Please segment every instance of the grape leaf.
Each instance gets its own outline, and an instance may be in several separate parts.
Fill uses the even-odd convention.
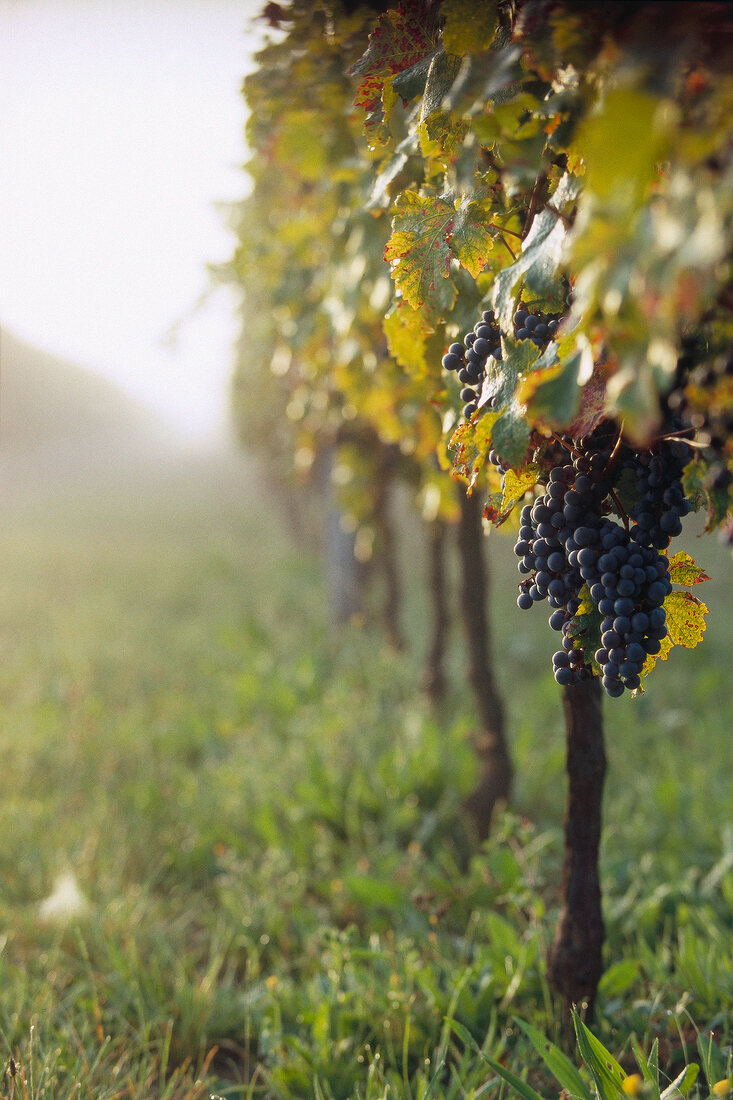
[[[455,452],[452,459],[452,467],[454,474],[468,482],[469,494],[475,486],[480,472],[485,463],[492,439],[492,430],[499,413],[488,412],[460,424],[451,437],[448,449]]]
[[[689,587],[711,579],[709,575],[697,565],[692,557],[683,551],[678,551],[669,561],[669,574],[671,582]]]
[[[452,233],[456,215],[454,207],[440,198],[423,197],[412,191],[405,191],[398,200],[393,225],[393,231],[385,250],[385,260],[390,262],[394,281],[408,303],[415,309],[422,309],[424,319],[430,323],[448,312],[455,299],[457,290],[449,276],[451,253],[448,241]]]
[[[461,67],[461,60],[439,49],[431,58],[422,102],[420,110],[420,122],[424,121],[436,111],[443,108],[445,99],[451,89]]]
[[[427,94],[426,83],[428,82],[436,55],[436,49],[427,55],[423,56],[414,64],[395,75],[392,82],[394,89],[406,103],[422,93]]]
[[[368,47],[363,55],[349,70],[349,75],[364,77],[356,93],[355,104],[368,111],[374,108],[375,102],[381,95],[381,84],[388,75],[394,75],[413,66],[432,50],[433,44],[421,15],[418,4],[408,2],[381,15],[369,37]]]
[[[424,376],[427,370],[426,347],[429,333],[420,314],[412,309],[404,301],[396,303],[384,319],[383,328],[390,353],[398,364],[413,375]]]
[[[682,482],[686,497],[690,500],[695,511],[705,506],[707,510],[706,532],[716,529],[723,523],[729,511],[731,501],[728,489],[717,490],[709,488],[706,483],[706,478],[709,468],[708,464],[702,459],[696,458],[685,467]]]
[[[609,91],[605,98],[602,111],[585,120],[580,128],[575,147],[584,161],[588,188],[603,199],[622,205],[642,193],[656,176],[658,162],[663,159],[666,142],[675,120],[666,112],[661,110],[659,97],[628,87],[619,87]]]
[[[457,259],[476,279],[487,263],[487,253],[492,249],[496,232],[491,223],[491,213],[478,202],[464,199],[457,210],[450,242],[450,246]]]
[[[419,145],[416,135],[410,135],[400,143],[393,155],[389,158],[375,177],[370,197],[365,209],[372,210],[388,209],[395,194],[409,184],[422,178],[423,166],[419,158]]]
[[[583,651],[585,659],[595,665],[594,653],[600,646],[602,616],[593,602],[587,584],[584,584],[579,593],[581,603],[577,611],[566,627],[567,635],[573,639],[575,648]]]
[[[494,282],[493,303],[503,330],[511,333],[516,288],[523,279],[531,290],[540,296],[550,298],[557,289],[557,272],[567,231],[563,210],[579,193],[579,182],[568,173],[564,173],[546,209],[535,215],[529,233],[523,243],[522,253],[515,262],[499,273]]]
[[[527,406],[529,418],[538,424],[550,426],[554,429],[563,428],[578,414],[581,391],[578,379],[582,356],[579,352],[562,362],[533,370],[523,381],[519,387],[518,396]]]
[[[660,654],[648,656],[643,669],[645,675],[651,671],[657,660],[667,660],[671,649],[676,645],[681,645],[686,648],[695,648],[702,640],[706,624],[704,617],[709,611],[708,607],[691,593],[675,591],[665,599],[664,607],[666,612],[668,633],[661,643]]]
[[[441,11],[445,18],[443,39],[446,51],[451,54],[461,55],[486,49],[493,41],[498,25],[498,4],[487,0],[444,0]]]
[[[568,427],[568,432],[571,438],[577,439],[591,434],[605,416],[606,390],[606,379],[602,372],[594,370],[592,377],[580,388],[580,405],[577,414]]]
[[[483,515],[496,526],[500,526],[510,515],[516,503],[522,499],[526,493],[536,485],[539,471],[539,467],[534,463],[529,463],[517,471],[509,469],[503,477],[502,484],[502,489],[500,493],[492,494]]]
[[[490,356],[486,368],[486,375],[479,402],[480,409],[490,402],[496,413],[496,420],[490,442],[508,464],[515,467],[521,466],[525,458],[529,442],[529,427],[526,416],[526,408],[516,395],[520,381],[540,355],[538,349],[531,341],[514,341],[503,337],[502,342],[502,359],[499,363]]]

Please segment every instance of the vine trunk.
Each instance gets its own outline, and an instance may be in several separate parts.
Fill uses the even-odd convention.
[[[604,937],[598,861],[601,830],[601,807],[606,764],[602,717],[600,680],[595,677],[588,681],[563,689],[563,705],[566,725],[568,789],[564,833],[565,846],[562,879],[562,907],[554,939],[550,950],[548,972],[551,985],[563,997],[566,1029],[570,1026],[570,1010],[574,1005],[587,1021],[592,1020],[598,985],[602,972],[602,948]]]
[[[461,514],[458,526],[458,540],[462,571],[462,610],[468,649],[468,678],[475,694],[481,726],[480,732],[475,739],[475,748],[481,763],[481,771],[478,785],[466,800],[465,807],[473,819],[480,838],[484,839],[488,835],[494,810],[497,804],[508,799],[512,785],[513,771],[505,735],[504,709],[494,676],[491,641],[487,612],[489,587],[489,577],[484,551],[484,539],[482,527],[482,507],[476,498],[467,496],[461,485],[459,491]]]

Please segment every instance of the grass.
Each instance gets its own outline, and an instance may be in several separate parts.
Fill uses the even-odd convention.
[[[562,720],[548,662],[553,642],[541,613],[520,616],[514,604],[514,569],[507,543],[491,536],[495,581],[491,607],[517,774],[515,801],[484,848],[474,846],[459,808],[475,777],[467,741],[474,719],[454,638],[449,720],[434,717],[417,691],[423,625],[417,589],[407,611],[414,651],[398,656],[367,626],[336,635],[329,625],[323,577],[307,551],[290,543],[264,499],[250,486],[251,470],[190,467],[152,484],[77,495],[7,492],[0,541],[0,722],[4,759],[0,805],[0,1036],[6,1068],[0,1096],[40,1098],[259,1097],[417,1100],[498,1095],[501,1080],[461,1034],[466,1028],[485,1056],[510,1066],[547,1096],[559,1091],[517,1019],[561,1040],[543,961],[556,915],[564,789]],[[613,700],[606,708],[609,772],[602,859],[608,944],[596,1032],[628,1072],[634,1067],[633,1042],[648,1053],[656,1039],[663,1081],[700,1056],[697,1036],[715,1033],[716,1073],[725,1074],[733,1032],[733,693],[730,688],[731,596],[729,554],[711,540],[692,549],[712,573],[708,638],[699,652],[674,654],[651,678],[646,698]],[[414,576],[420,548],[407,546]]]

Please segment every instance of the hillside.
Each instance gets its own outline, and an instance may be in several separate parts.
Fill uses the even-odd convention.
[[[109,381],[72,363],[30,345],[3,329],[0,350],[0,471],[6,475],[50,478],[54,481],[110,479],[129,474],[175,450],[175,443],[171,433],[156,417]]]

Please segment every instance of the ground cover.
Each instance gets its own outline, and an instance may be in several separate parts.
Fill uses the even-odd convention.
[[[0,811],[0,1020],[7,1096],[412,1098],[443,1097],[497,1096],[501,1081],[445,1019],[455,1019],[483,1048],[549,1096],[559,1090],[515,1020],[527,1020],[557,1042],[561,1037],[543,965],[556,911],[564,782],[564,746],[557,688],[548,669],[548,633],[542,613],[520,617],[513,602],[511,544],[493,533],[489,540],[496,573],[492,611],[501,679],[523,688],[508,699],[517,778],[514,803],[482,850],[473,844],[459,807],[475,778],[467,737],[473,721],[458,636],[451,654],[451,695],[444,715],[433,716],[415,689],[420,671],[419,541],[413,532],[404,547],[415,579],[407,612],[413,649],[397,656],[368,625],[333,634],[321,574],[308,549],[290,544],[264,498],[251,490],[252,468],[182,467],[165,480],[84,494],[5,493],[0,541],[0,729],[4,763]],[[713,576],[709,635],[700,650],[671,656],[642,700],[620,699],[606,709],[609,765],[602,858],[608,943],[595,1032],[630,1071],[633,1038],[648,1052],[657,1038],[661,1071],[670,1080],[696,1052],[698,1031],[730,1049],[733,1015],[733,693],[730,688],[731,596],[729,552],[709,539],[694,554]]]

